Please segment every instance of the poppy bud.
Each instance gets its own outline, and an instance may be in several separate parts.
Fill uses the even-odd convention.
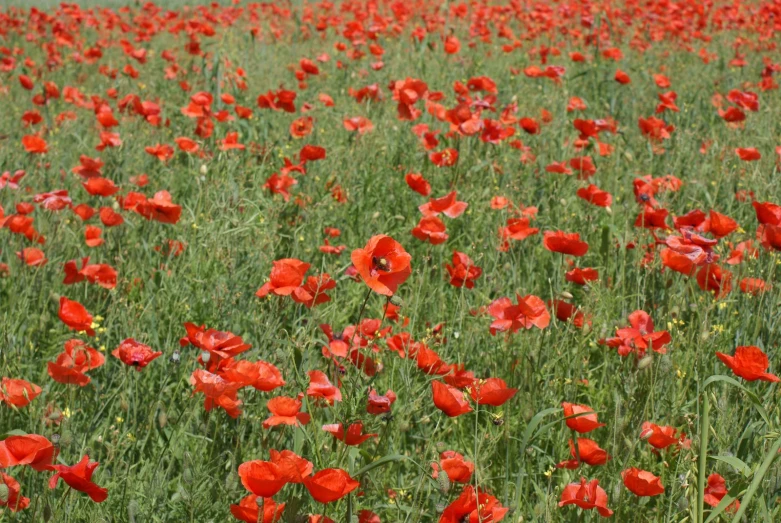
[[[59,442],[61,446],[67,447],[71,445],[73,441],[73,439],[72,434],[68,431],[62,434]]]
[[[451,483],[448,474],[443,471],[438,474],[437,479],[438,485],[440,490],[443,495],[445,495],[450,491]]]
[[[184,452],[183,456],[183,460],[182,481],[187,484],[191,483],[193,479],[191,468],[191,456],[189,452]]]
[[[572,299],[573,297],[574,296],[570,293],[566,291],[564,291],[560,293],[560,296],[565,299]]]
[[[205,364],[209,363],[210,359],[211,356],[209,352],[202,352],[201,357],[202,360],[204,364]]]
[[[158,415],[158,423],[160,427],[160,428],[164,428],[167,424],[168,419],[165,411],[161,410]]]
[[[395,306],[398,307],[402,307],[403,305],[403,300],[399,297],[396,295],[394,295],[390,297],[390,303]]]
[[[43,518],[44,521],[46,522],[50,521],[52,516],[52,512],[51,508],[48,503],[48,502],[44,501]]]
[[[200,172],[202,175],[206,175],[208,172],[208,167],[206,164],[202,164],[200,167]]]
[[[5,483],[0,483],[0,503],[5,504],[3,505],[7,504],[9,497],[10,492],[8,487]]]
[[[651,355],[647,355],[638,361],[637,366],[638,370],[643,370],[647,368],[652,365],[653,361],[653,357]]]
[[[380,212],[378,211],[374,213],[373,212],[372,219],[376,219],[379,218],[380,214]]]

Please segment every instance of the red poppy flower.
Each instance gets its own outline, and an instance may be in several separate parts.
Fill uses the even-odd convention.
[[[0,473],[0,483],[6,487],[6,491],[4,496],[0,497],[0,506],[7,507],[13,512],[17,512],[28,507],[31,499],[21,496],[21,490],[19,482],[12,477],[4,473]]]
[[[598,207],[609,207],[612,203],[612,195],[608,192],[600,190],[596,185],[591,184],[586,188],[582,188],[578,189],[577,194],[578,197]]]
[[[27,247],[22,249],[22,251],[16,253],[17,257],[24,262],[27,266],[34,267],[39,267],[45,265],[48,261],[44,252],[40,249],[32,247]]]
[[[424,242],[428,242],[434,245],[440,244],[446,241],[448,236],[445,225],[438,217],[434,216],[422,217],[416,228],[415,226],[410,233],[418,239]]]
[[[543,243],[544,247],[550,251],[579,257],[585,255],[589,248],[588,243],[581,241],[579,233],[567,233],[560,231],[553,232],[547,230],[544,234]]]
[[[431,185],[421,174],[413,173],[408,173],[405,177],[405,181],[410,188],[423,196],[428,196],[431,192]]]
[[[713,507],[718,506],[722,500],[728,493],[725,480],[722,476],[716,473],[711,473],[707,479],[707,484],[704,491],[704,502]],[[740,508],[740,500],[735,500],[726,508],[727,512],[734,513]]]
[[[427,203],[420,206],[419,209],[425,217],[436,216],[441,213],[445,214],[448,218],[457,218],[465,211],[468,206],[467,202],[461,202],[457,201],[457,194],[455,190],[440,198],[432,198]]]
[[[375,389],[370,389],[368,397],[366,411],[370,414],[376,415],[390,412],[392,404],[397,400],[396,395],[392,390],[388,390],[385,395],[378,395]]]
[[[547,304],[553,311],[558,320],[565,322],[571,321],[576,328],[582,328],[586,320],[585,314],[574,305],[562,300],[550,300]],[[591,325],[591,320],[588,318],[588,324]]]
[[[371,131],[374,127],[371,121],[365,117],[359,116],[354,117],[346,118],[343,121],[344,128],[348,131],[353,132],[357,131],[360,134],[364,134]]]
[[[750,147],[752,148],[739,148],[735,149],[735,152],[741,160],[746,161],[756,161],[761,159],[761,154],[756,148]]]
[[[136,206],[135,211],[148,220],[153,220],[161,223],[172,224],[177,224],[181,216],[182,207],[172,202],[172,197],[168,191],[163,190],[155,193],[154,197],[147,199]]]
[[[82,265],[81,269],[78,268],[76,260],[72,260],[65,263],[64,267],[64,271],[66,275],[63,284],[69,284],[78,283],[85,280],[107,289],[112,289],[116,287],[117,277],[117,273],[115,269],[108,265],[104,264],[88,264],[90,258],[86,257],[81,259]]]
[[[363,422],[359,421],[349,425],[349,427],[344,428],[342,423],[323,425],[322,430],[330,433],[338,440],[342,441],[349,446],[356,446],[361,444],[367,440],[379,435],[375,433],[367,434],[363,434]]]
[[[566,402],[562,402],[563,412],[566,419],[566,423],[567,427],[574,431],[582,434],[590,432],[598,428],[606,425],[598,422],[598,416],[596,412],[588,406],[580,404],[574,404]]]
[[[661,482],[661,479],[650,472],[632,467],[621,472],[621,474],[625,487],[634,494],[641,497],[652,496],[656,496],[664,493],[664,488]]]
[[[312,476],[304,478],[304,485],[314,499],[319,502],[325,504],[341,499],[360,486],[360,482],[350,477],[348,473],[341,469],[332,468],[321,470]]]
[[[781,381],[777,376],[766,372],[769,365],[769,360],[766,354],[762,350],[755,346],[740,346],[735,349],[734,357],[720,352],[716,353],[717,357],[726,365],[738,376],[748,381],[754,381],[758,380],[772,382],[776,382]]]
[[[495,523],[501,521],[510,509],[501,506],[497,498],[479,489],[475,494],[475,489],[473,485],[466,485],[462,491],[459,497],[450,504],[444,511],[439,519],[439,523],[461,523],[465,521],[472,523]]]
[[[326,375],[321,371],[314,370],[307,373],[309,377],[309,385],[306,392],[308,397],[317,398],[323,398],[328,404],[333,405],[335,401],[342,401],[342,395],[340,389],[332,384]]]
[[[85,189],[90,195],[108,197],[117,193],[121,189],[116,186],[112,180],[100,177],[92,177],[87,179],[87,181],[82,184]]]
[[[596,173],[597,169],[593,162],[592,158],[589,155],[584,157],[577,157],[569,160],[569,166],[574,170],[578,172],[578,178],[582,180],[588,179]]]
[[[297,259],[289,259],[274,260],[272,270],[270,276],[270,281],[266,283],[256,292],[256,296],[261,298],[265,297],[270,293],[280,296],[286,296],[290,295],[302,284],[304,276],[310,265]]]
[[[314,121],[312,117],[307,116],[296,119],[292,122],[290,126],[290,134],[295,138],[302,138],[310,134],[313,129],[313,125]]]
[[[304,305],[308,308],[330,301],[331,297],[326,294],[327,291],[336,287],[336,281],[332,279],[328,273],[324,273],[318,276],[309,276],[304,283],[304,284],[294,290],[292,296],[293,300]]]
[[[431,162],[435,165],[439,167],[450,167],[456,164],[458,160],[459,154],[457,150],[452,148],[449,148],[442,151],[439,151],[430,153],[429,158]]]
[[[10,436],[4,440],[0,441],[0,468],[7,468],[22,465],[28,465],[36,471],[41,471],[48,470],[48,467],[53,464],[60,450],[52,444],[53,443],[43,436],[32,434],[20,436]]]
[[[87,221],[98,211],[86,204],[80,204],[71,208],[71,210],[83,221]]]
[[[614,77],[615,81],[623,85],[625,85],[631,83],[631,79],[628,74],[621,70],[617,70]]]
[[[88,247],[96,247],[101,245],[105,242],[101,237],[103,231],[99,227],[95,226],[88,225],[85,230],[85,242]]]
[[[575,268],[565,273],[565,279],[570,282],[580,285],[585,285],[589,282],[598,280],[599,276],[597,270],[592,268]]]
[[[91,479],[95,469],[99,466],[99,462],[90,462],[89,458],[86,454],[80,462],[73,466],[61,465],[51,465],[50,469],[57,472],[49,481],[49,489],[55,489],[60,478],[69,486],[75,490],[86,493],[95,502],[100,503],[106,500],[108,496],[108,490],[100,487],[94,483]]]
[[[290,197],[289,188],[298,183],[295,179],[285,174],[281,176],[277,173],[273,173],[266,181],[263,187],[269,189],[272,194],[281,194],[285,202],[289,201]]]
[[[732,273],[722,268],[718,265],[714,263],[712,264],[704,265],[697,274],[697,282],[699,287],[704,291],[712,292],[715,298],[719,299],[727,295],[732,289]]]
[[[100,219],[104,226],[109,227],[114,227],[120,225],[124,223],[124,219],[121,215],[117,213],[112,209],[108,207],[102,207],[99,212]]]
[[[538,296],[530,295],[523,297],[516,295],[517,304],[513,305],[510,299],[506,297],[500,298],[491,303],[488,308],[489,314],[495,319],[490,326],[490,331],[493,336],[498,332],[510,331],[515,334],[520,328],[530,329],[534,327],[544,329],[549,325],[550,315],[543,301]]]
[[[605,464],[610,458],[607,452],[603,449],[594,441],[588,438],[579,438],[577,440],[577,450],[572,439],[569,440],[570,453],[573,459],[561,462],[556,465],[557,468],[563,468],[575,470],[580,466],[580,462],[585,463],[591,466],[600,466]],[[577,460],[579,455],[580,461]]]
[[[269,461],[256,460],[243,463],[238,467],[238,474],[244,487],[253,494],[260,497],[270,498],[282,489],[287,482],[282,471],[278,465]]]
[[[635,351],[638,356],[643,356],[649,348],[660,354],[666,353],[665,345],[671,342],[671,337],[668,331],[654,332],[654,323],[649,314],[641,310],[636,310],[628,316],[631,327],[617,329],[616,338],[600,339],[598,343],[612,347],[616,347],[619,355],[626,356]]]
[[[121,342],[118,348],[113,351],[112,355],[128,365],[136,367],[139,372],[153,360],[162,355],[162,352],[155,352],[148,346],[138,342],[132,338],[128,338]]]
[[[278,504],[271,498],[260,498],[252,493],[243,498],[238,505],[230,505],[231,514],[238,520],[248,523],[276,523],[284,516],[285,503]],[[260,515],[260,507],[263,506],[263,514],[261,519]]]
[[[456,388],[439,381],[431,381],[432,385],[433,401],[435,406],[449,417],[455,417],[473,411],[463,392]]]
[[[537,235],[540,229],[536,228],[530,227],[530,219],[525,217],[523,218],[511,218],[507,220],[507,226],[499,229],[500,237],[504,243],[500,249],[505,251],[509,249],[509,245],[506,240],[513,239],[511,240],[521,241],[533,235]]]
[[[371,238],[364,248],[354,250],[351,255],[352,262],[364,282],[373,290],[382,295],[391,296],[395,293],[399,285],[405,281],[411,273],[410,261],[411,257],[398,242],[385,235],[378,235]]]
[[[37,397],[42,392],[39,386],[21,379],[14,379],[3,377],[0,383],[0,400],[10,406],[21,408],[25,407]]]
[[[727,216],[712,210],[710,212],[710,232],[718,239],[722,238],[730,234],[739,228],[738,223],[733,219]]]
[[[40,137],[36,135],[25,135],[22,139],[22,144],[26,152],[30,154],[43,154],[48,152],[48,146],[47,142]]]
[[[82,304],[77,301],[71,300],[63,296],[60,298],[58,316],[61,321],[67,326],[73,330],[86,332],[90,336],[94,336],[95,332],[92,327],[93,322],[93,318]]]
[[[468,255],[454,250],[452,258],[452,264],[446,264],[446,269],[450,276],[450,284],[457,287],[465,287],[469,289],[473,288],[475,284],[475,280],[479,278],[482,274],[482,269],[476,266]]]
[[[607,507],[608,500],[606,492],[602,488],[598,486],[598,479],[588,481],[581,476],[580,483],[571,483],[566,486],[562,492],[559,507],[567,505],[573,504],[585,510],[596,509],[601,516],[606,517],[611,517],[614,512]]]
[[[302,425],[308,424],[310,420],[310,414],[300,412],[303,394],[299,394],[297,398],[292,398],[284,396],[272,398],[267,402],[267,408],[272,415],[263,422],[263,428],[268,428],[282,424],[287,425],[295,425],[299,423]]]
[[[759,278],[747,278],[742,279],[739,285],[741,292],[749,294],[756,295],[763,293],[772,288],[772,286],[765,281]]]
[[[471,398],[480,405],[488,405],[497,407],[502,405],[517,394],[518,389],[508,388],[505,381],[499,378],[488,378],[486,379],[476,380],[471,387]]]
[[[440,462],[431,464],[433,470],[432,477],[437,480],[441,471],[445,472],[448,478],[451,482],[462,483],[469,483],[474,470],[474,463],[465,460],[462,454],[452,451],[445,451],[440,454]]]
[[[251,386],[257,390],[266,391],[271,391],[285,384],[280,370],[275,366],[269,363],[262,361],[253,362],[245,360],[235,360],[227,362],[225,366],[221,368],[221,375],[229,381],[246,386]]]
[[[685,433],[677,434],[676,428],[669,426],[660,426],[647,421],[642,424],[640,437],[647,440],[650,445],[657,449],[662,450],[674,445],[681,445],[687,443]]]
[[[216,406],[226,411],[229,416],[236,419],[241,413],[240,407],[242,403],[237,397],[237,391],[240,385],[230,382],[218,375],[202,369],[196,369],[192,374],[190,378],[190,383],[195,387],[194,393],[202,392],[205,396],[204,405],[205,410],[209,412]]]

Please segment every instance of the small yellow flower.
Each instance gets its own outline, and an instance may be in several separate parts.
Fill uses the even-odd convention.
[[[120,424],[124,422],[124,418],[120,416],[117,416],[115,419],[116,423],[119,424]]]
[[[67,406],[62,412],[63,416],[66,418],[70,418],[72,414],[72,412]]]

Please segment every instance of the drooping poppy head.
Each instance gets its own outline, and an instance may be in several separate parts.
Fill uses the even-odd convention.
[[[365,283],[373,290],[382,295],[391,296],[395,293],[399,285],[405,281],[411,273],[411,257],[401,245],[388,235],[378,235],[371,238],[364,248],[353,250],[351,257],[352,263]]]

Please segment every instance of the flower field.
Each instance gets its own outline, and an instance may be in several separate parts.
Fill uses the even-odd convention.
[[[561,0],[203,2],[30,3],[12,0],[0,17],[0,522],[356,522],[687,521],[781,521],[781,436],[779,314],[781,278],[781,3],[777,1]]]

